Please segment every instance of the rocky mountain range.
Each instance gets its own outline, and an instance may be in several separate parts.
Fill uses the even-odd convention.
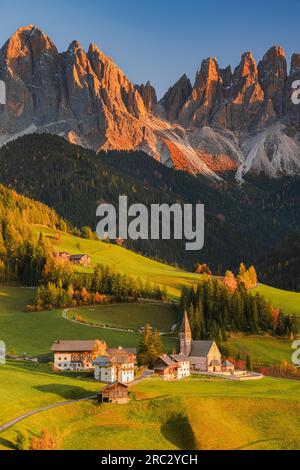
[[[200,173],[216,180],[222,179],[225,173],[233,173],[240,182],[248,174],[265,174],[271,177],[300,174],[300,105],[294,105],[291,98],[293,81],[300,79],[300,54],[293,54],[290,69],[283,49],[277,46],[271,48],[257,65],[251,51],[243,54],[239,65],[233,71],[230,66],[224,69],[220,68],[215,58],[209,58],[203,61],[193,84],[185,74],[158,102],[155,90],[151,84],[134,85],[108,56],[92,43],[86,52],[77,41],[72,42],[66,52],[60,53],[51,39],[38,28],[31,25],[19,29],[5,44],[0,51],[0,79],[6,82],[7,90],[7,104],[0,107],[0,145],[27,133],[46,132],[63,136],[71,142],[97,150],[143,150],[167,166],[188,171],[195,174]]]

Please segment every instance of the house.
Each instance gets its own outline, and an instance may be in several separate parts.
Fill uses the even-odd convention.
[[[53,256],[56,258],[58,258],[63,261],[68,262],[70,258],[70,254],[67,252],[61,252],[57,253],[53,253]]]
[[[114,383],[116,381],[123,383],[130,383],[134,381],[135,375],[136,354],[136,350],[132,349],[125,349],[121,348],[115,349],[108,349],[106,355],[100,356],[96,358],[94,362],[95,374],[95,379],[102,382]]]
[[[79,254],[75,255],[71,255],[69,258],[69,261],[74,264],[86,267],[90,267],[92,261],[90,256],[85,254]]]
[[[235,371],[235,365],[229,361],[227,360],[222,363],[222,372],[227,373],[231,373],[232,375]]]
[[[99,394],[99,399],[103,403],[108,403],[127,404],[129,400],[128,390],[128,386],[126,384],[122,383],[116,381],[116,382],[113,383],[108,385],[103,388],[100,395]]]
[[[153,369],[156,374],[160,376],[163,380],[168,381],[173,381],[178,380],[178,362],[175,361],[170,357],[166,355],[161,355],[155,362],[153,366]]]
[[[178,364],[178,374],[177,379],[179,380],[184,379],[190,376],[190,361],[188,357],[180,354],[178,355],[170,355],[171,359]]]
[[[222,356],[215,341],[192,341],[192,333],[187,313],[185,312],[180,331],[180,354],[189,357],[191,371],[199,372],[222,373]]]
[[[51,350],[54,354],[54,368],[61,371],[90,371],[94,369],[93,360],[102,353],[104,354],[107,350],[107,344],[103,341],[62,341],[58,340],[52,346]]]
[[[158,375],[164,380],[169,381],[176,380],[180,380],[186,378],[190,376],[190,365],[189,358],[185,356],[181,355],[171,355],[169,356],[165,355],[161,355],[155,362],[153,368],[154,372]]]

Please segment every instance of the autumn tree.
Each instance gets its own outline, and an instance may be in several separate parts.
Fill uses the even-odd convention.
[[[143,333],[139,348],[138,356],[137,357],[139,365],[152,367],[155,361],[163,352],[163,346],[160,334],[157,330],[153,331],[149,324],[147,324]]]

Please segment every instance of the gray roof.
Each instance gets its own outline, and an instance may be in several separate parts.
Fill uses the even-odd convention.
[[[101,391],[106,391],[110,389],[115,387],[116,385],[126,388],[130,387],[128,386],[129,385],[118,381],[115,381],[115,382],[108,384],[101,389]]]
[[[94,340],[83,341],[79,340],[74,340],[76,341],[56,341],[53,345],[51,349],[52,352],[90,352],[94,350],[96,341]],[[104,345],[106,344],[103,340],[102,343]]]
[[[107,356],[99,356],[101,357],[97,357],[94,362],[95,365],[100,365],[107,366],[111,364],[113,359]]]
[[[108,348],[108,354],[111,355],[124,355],[131,354],[136,355],[137,353],[137,348],[125,348],[119,347],[121,348]]]
[[[173,354],[175,355],[170,355],[171,359],[172,359],[177,362],[188,362],[189,360],[189,358],[187,356],[179,354]]]
[[[90,255],[84,254],[79,254],[75,255],[71,255],[70,257],[70,260],[80,260],[85,257],[91,258],[88,256]]]
[[[165,369],[165,368],[175,364],[174,360],[170,357],[166,355],[163,355],[159,357],[155,363],[155,364],[160,360],[166,365],[164,366],[155,366],[154,364],[154,368],[157,370],[161,370]]]
[[[192,341],[192,346],[191,350],[190,357],[207,357],[214,343],[213,341]]]

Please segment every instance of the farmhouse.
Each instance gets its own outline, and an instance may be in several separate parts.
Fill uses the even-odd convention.
[[[54,354],[54,368],[63,371],[89,371],[94,369],[93,360],[102,353],[103,355],[107,350],[107,344],[103,341],[62,341],[58,340],[52,346],[51,350]]]
[[[127,404],[129,400],[128,390],[128,386],[126,384],[122,383],[116,381],[116,382],[113,383],[108,385],[103,388],[100,395],[99,396],[99,400],[103,403],[108,403]]]
[[[134,381],[135,375],[136,354],[135,350],[129,350],[121,348],[116,349],[108,349],[107,354],[102,356],[97,357],[94,362],[95,372],[95,379],[104,382],[113,383],[116,381],[123,383],[130,383]]]
[[[173,356],[161,355],[155,362],[153,368],[154,372],[160,376],[163,380],[170,381],[184,379],[190,375],[190,364],[189,360],[186,356],[180,355],[171,355]]]
[[[90,267],[91,265],[91,261],[92,261],[90,256],[86,254],[79,254],[75,255],[71,255],[69,258],[69,261],[74,264],[86,267]]]
[[[58,253],[53,253],[53,255],[55,258],[59,258],[61,260],[66,262],[69,261],[70,257],[70,254],[67,252],[60,252]]]
[[[220,374],[226,370],[230,372],[235,368],[232,364],[222,363],[222,357],[215,341],[192,341],[192,333],[187,313],[185,312],[180,331],[180,354],[189,357],[191,371],[198,372],[207,372]]]

